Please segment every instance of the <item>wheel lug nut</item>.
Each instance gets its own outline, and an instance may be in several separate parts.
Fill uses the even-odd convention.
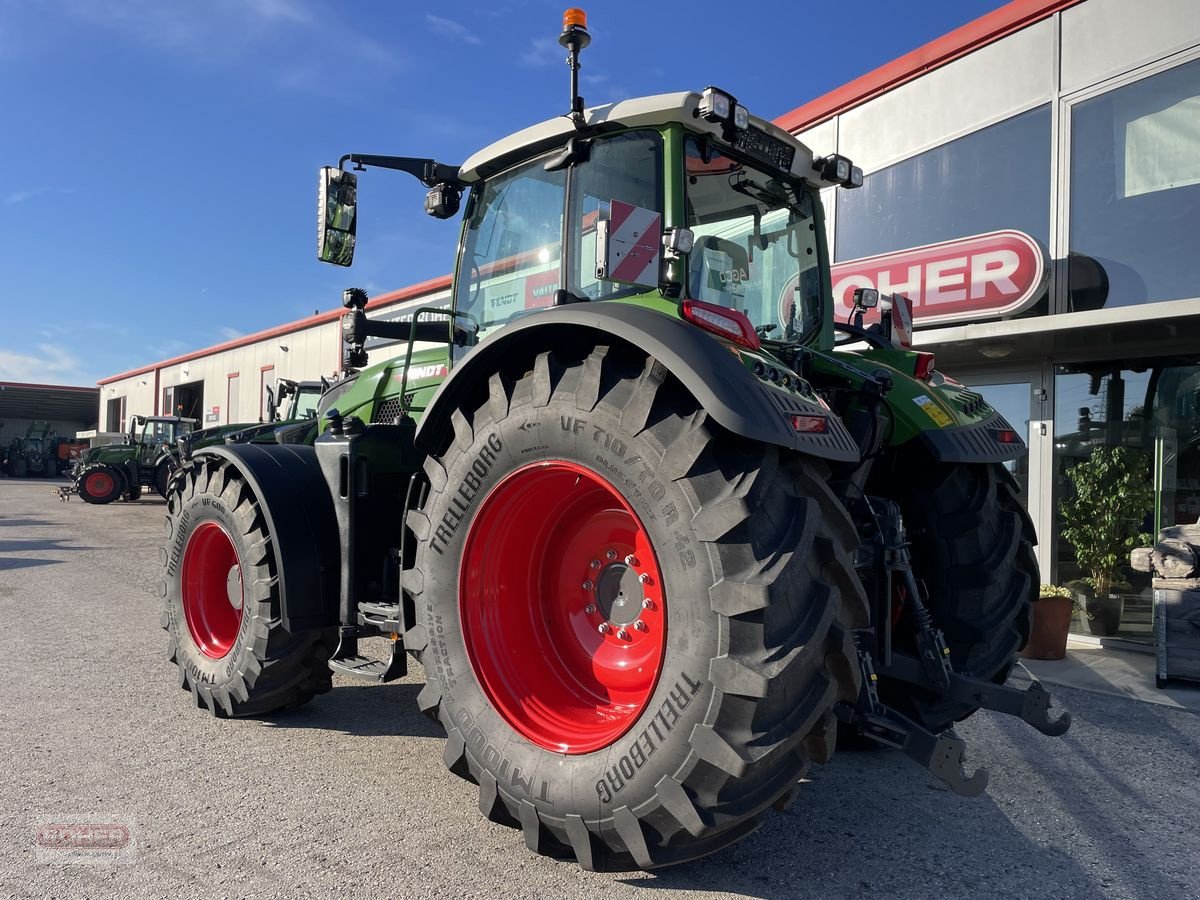
[[[648,574],[644,573],[639,575],[639,583],[646,584],[650,582],[650,578]]]
[[[624,561],[626,565],[631,566],[638,566],[638,561],[636,557],[631,554],[625,557]]]
[[[597,569],[601,567],[601,562],[597,559],[593,559],[590,563],[590,568]]]
[[[614,560],[617,556],[616,550],[611,549],[607,550],[605,555],[608,560]]]
[[[652,600],[647,598],[642,601],[642,605],[644,609],[654,609],[654,604]]]
[[[586,591],[590,591],[593,587],[593,583],[589,580],[585,580],[582,584],[582,589]]]
[[[598,632],[602,634],[608,634],[611,630],[610,626],[606,623],[601,623],[598,627]]]
[[[617,636],[620,640],[629,640],[629,635],[628,631],[622,628],[618,631]]]
[[[588,604],[585,608],[585,613],[589,615],[594,614],[596,610],[596,606],[593,604]]]
[[[646,623],[639,619],[640,620],[635,621],[634,626],[636,630],[643,632],[647,631],[648,627]]]

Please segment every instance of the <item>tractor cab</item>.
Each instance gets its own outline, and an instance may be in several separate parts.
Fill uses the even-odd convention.
[[[710,86],[703,91],[660,95],[596,107],[530,127],[477,152],[456,169],[430,160],[350,154],[342,162],[409,170],[431,187],[425,209],[437,218],[451,216],[466,193],[463,233],[455,273],[452,313],[461,336],[451,344],[455,362],[492,331],[534,311],[584,302],[618,300],[658,309],[742,346],[757,350],[763,337],[829,348],[833,343],[829,267],[819,188],[861,184],[861,172],[842,156],[818,159],[792,135],[751,114],[728,93]],[[330,167],[322,171],[320,204],[327,212],[319,239],[322,260],[345,265],[352,261],[358,184],[354,172]],[[445,319],[440,320],[442,335],[449,338]]]
[[[290,379],[279,378],[274,389],[267,386],[268,422],[292,422],[315,417],[321,396],[326,386],[322,381],[298,381]]]
[[[152,463],[164,445],[174,445],[180,436],[191,433],[197,423],[196,419],[176,417],[133,416],[127,443],[138,447],[139,462],[144,465]]]

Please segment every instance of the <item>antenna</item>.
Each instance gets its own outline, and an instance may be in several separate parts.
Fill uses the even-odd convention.
[[[579,52],[590,44],[590,35],[587,30],[587,17],[584,9],[570,8],[563,13],[563,31],[559,38],[559,43],[570,51],[566,61],[571,70],[571,96],[570,117],[578,129],[584,127],[583,98],[579,96],[578,86]]]

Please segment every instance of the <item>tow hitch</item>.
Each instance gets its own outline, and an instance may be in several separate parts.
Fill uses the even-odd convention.
[[[976,678],[952,667],[950,650],[926,608],[925,586],[914,578],[899,507],[890,500],[872,497],[863,499],[869,522],[856,565],[873,594],[874,627],[855,632],[863,686],[855,703],[840,703],[835,710],[838,718],[875,742],[900,749],[962,796],[977,796],[987,787],[988,775],[982,768],[967,776],[962,767],[966,744],[951,732],[937,735],[881,702],[877,688],[880,675],[922,688],[941,697],[1019,717],[1047,736],[1060,736],[1068,730],[1072,718],[1066,711],[1056,718],[1050,716],[1051,694],[1036,680],[1024,690]],[[893,647],[894,597],[902,596],[912,627],[912,642],[917,654]]]

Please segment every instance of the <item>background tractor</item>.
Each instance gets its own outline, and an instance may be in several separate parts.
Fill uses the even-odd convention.
[[[52,477],[59,474],[56,457],[57,435],[47,422],[33,422],[27,428],[26,435],[14,439],[8,449],[6,459],[6,472],[13,477],[27,477],[31,476]]]
[[[61,500],[76,492],[86,503],[107,504],[119,498],[134,500],[140,498],[143,487],[153,487],[160,495],[165,496],[169,479],[177,464],[177,455],[173,448],[180,437],[191,434],[197,420],[170,416],[132,416],[126,442],[92,448],[78,457],[71,473],[72,484],[59,490]]]
[[[417,702],[446,729],[446,766],[477,785],[481,813],[522,831],[529,848],[595,868],[665,867],[715,851],[752,831],[769,808],[790,802],[809,763],[829,760],[840,732],[901,749],[963,795],[983,791],[987,773],[962,771],[963,744],[948,727],[982,706],[1020,716],[1048,735],[1066,731],[1039,683],[1022,692],[1003,684],[1027,633],[1038,582],[1031,524],[1001,463],[1023,452],[1019,435],[983,398],[936,371],[932,355],[911,350],[907,302],[862,290],[853,324],[834,323],[821,189],[861,184],[861,172],[840,155],[818,159],[801,143],[715,87],[586,109],[577,91],[578,52],[590,42],[582,12],[568,10],[561,39],[571,68],[571,112],[506,137],[454,167],[428,159],[352,154],[320,174],[318,256],[349,265],[357,232],[357,178],[347,165],[404,170],[427,185],[425,211],[441,219],[464,213],[450,309],[422,308],[405,324],[369,320],[363,291],[346,291],[343,330],[349,374],[323,394],[311,441],[213,446],[190,454],[170,495],[163,573],[169,652],[194,703],[218,716],[254,716],[294,707],[331,688],[331,672],[378,683],[406,674],[406,650],[421,659],[427,682]],[[408,339],[405,357],[368,368],[364,344],[369,336]],[[359,639],[381,636],[391,643],[384,660],[360,652]]]

